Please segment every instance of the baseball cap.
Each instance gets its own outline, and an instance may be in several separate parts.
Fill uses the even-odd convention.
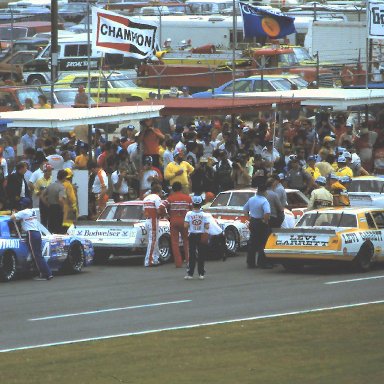
[[[350,152],[346,151],[342,154],[347,160],[347,158],[352,159],[352,156]]]
[[[200,196],[193,196],[192,199],[192,203],[195,205],[201,205],[203,201],[202,197]]]
[[[323,140],[325,142],[332,142],[336,140],[332,137],[330,136],[325,136]]]
[[[134,130],[135,128],[135,126],[131,124],[130,123],[127,127],[128,130]]]
[[[71,168],[66,168],[64,169],[67,174],[67,177],[66,178],[68,179],[72,177],[73,177],[73,172]]]
[[[317,157],[314,155],[310,155],[307,160],[308,161],[316,161]]]
[[[22,197],[19,202],[19,205],[21,209],[24,209],[32,206],[32,200],[28,197]]]
[[[343,156],[339,156],[337,160],[338,163],[345,163],[346,162],[346,158]]]
[[[69,143],[69,141],[70,141],[68,137],[64,137],[61,141],[61,143],[65,145]]]
[[[183,86],[182,89],[182,91],[189,91],[189,88],[187,86]]]
[[[280,173],[277,175],[279,180],[284,180],[285,178],[285,174],[284,173]]]
[[[314,181],[318,184],[321,184],[325,185],[326,183],[326,178],[324,176],[320,176]]]
[[[331,179],[338,180],[339,180],[339,177],[334,173],[330,173],[328,177]]]
[[[349,176],[343,176],[339,178],[339,181],[342,183],[348,183],[352,181],[351,177]]]

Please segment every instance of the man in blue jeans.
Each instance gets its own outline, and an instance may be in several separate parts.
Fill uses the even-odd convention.
[[[42,254],[42,243],[41,234],[39,228],[39,223],[37,217],[37,213],[35,209],[30,209],[31,202],[30,199],[20,200],[20,206],[21,210],[16,212],[11,215],[11,219],[15,221],[20,219],[22,227],[27,233],[27,239],[28,245],[39,272],[39,277],[36,277],[35,280],[44,281],[51,280],[53,277],[52,273],[47,263]]]

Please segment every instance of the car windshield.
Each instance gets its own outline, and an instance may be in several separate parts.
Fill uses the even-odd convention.
[[[16,92],[19,100],[20,104],[24,104],[25,103],[25,99],[28,98],[32,99],[32,100],[36,105],[38,102],[38,96],[42,95],[42,92],[37,89],[29,88],[24,88],[26,89],[21,89]]]
[[[382,180],[377,180],[353,179],[351,183],[349,188],[348,189],[349,192],[366,192],[379,193],[383,193],[384,191],[384,179]]]
[[[278,55],[278,57],[279,67],[283,66],[287,66],[292,67],[290,66],[298,65],[299,63],[296,58],[295,54],[293,52],[291,53],[287,53]]]
[[[294,78],[289,78],[289,81],[297,86],[298,90],[299,89],[307,88],[309,83],[304,79],[300,77],[292,77]]]
[[[249,199],[255,195],[255,192],[233,192],[228,205],[231,206],[238,206],[243,207]]]
[[[128,78],[124,77],[118,77],[110,76],[112,77],[107,77],[108,80],[111,84],[113,89],[114,88],[133,88],[131,87],[137,88],[137,86],[133,81]]]
[[[343,212],[334,213],[316,212],[305,214],[304,215],[297,224],[296,227],[341,227],[356,228],[357,224],[356,215],[352,214],[347,214]]]
[[[98,220],[131,220],[136,221],[144,219],[143,210],[143,205],[110,205],[112,206],[107,206],[101,214]]]
[[[12,41],[23,38],[27,36],[27,28],[16,27],[10,28],[12,27],[0,27],[0,40],[8,41]]]
[[[211,207],[217,207],[226,206],[230,197],[230,193],[219,193],[219,194],[214,200],[211,205]]]
[[[283,90],[290,90],[291,88],[291,83],[286,79],[280,79],[276,80],[272,80],[271,83],[274,89],[278,91]]]
[[[302,47],[295,47],[297,48],[293,48],[293,50],[297,59],[299,62],[306,61],[314,61],[314,60],[306,49]]]

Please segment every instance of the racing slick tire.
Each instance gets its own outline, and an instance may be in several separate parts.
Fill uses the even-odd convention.
[[[363,244],[354,260],[354,264],[357,270],[361,272],[366,272],[370,270],[372,265],[372,260],[374,253],[374,249],[372,243],[366,243],[364,244]]]
[[[17,265],[16,259],[16,255],[11,251],[5,251],[1,257],[0,255],[0,280],[6,282],[13,280],[15,278]]]
[[[77,273],[81,272],[83,265],[84,267],[85,259],[84,251],[83,247],[79,241],[75,241],[70,244],[68,251],[68,255],[65,264],[65,270],[70,273]]]
[[[239,235],[237,230],[233,227],[229,227],[224,230],[226,245],[227,253],[230,255],[235,255],[239,248]]]
[[[159,252],[159,260],[161,264],[166,263],[172,260],[171,240],[169,235],[163,235],[159,238],[158,242]]]

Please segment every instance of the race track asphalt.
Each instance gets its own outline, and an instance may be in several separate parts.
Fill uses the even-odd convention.
[[[15,282],[0,284],[1,325],[0,330],[0,351],[87,339],[97,339],[101,337],[224,321],[329,307],[371,302],[384,300],[384,267],[378,267],[368,273],[360,274],[348,268],[332,267],[311,268],[299,273],[286,272],[281,266],[270,270],[250,269],[245,268],[245,257],[243,253],[226,261],[210,261],[206,263],[207,276],[202,282],[196,278],[189,281],[184,280],[185,270],[175,268],[173,263],[154,268],[144,268],[140,259],[134,260],[120,259],[110,260],[108,265],[87,267],[80,275],[60,275],[49,281],[34,281],[30,279],[20,279]]]

